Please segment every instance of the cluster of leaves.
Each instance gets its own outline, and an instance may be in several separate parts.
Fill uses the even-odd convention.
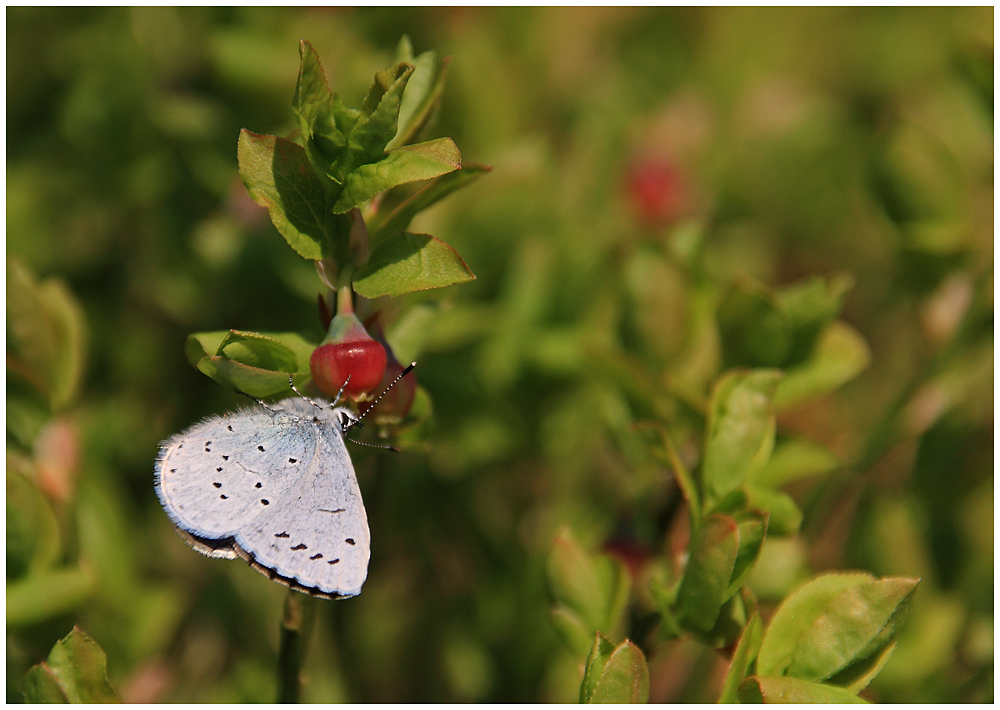
[[[397,48],[397,63],[378,73],[359,109],[348,108],[329,87],[317,53],[308,41],[300,41],[300,68],[292,104],[299,125],[294,140],[241,130],[238,147],[239,173],[252,199],[268,210],[273,225],[297,254],[316,263],[323,282],[333,291],[344,285],[368,300],[451,285],[476,278],[454,248],[436,237],[404,231],[419,212],[484,174],[486,167],[462,164],[461,154],[450,137],[411,143],[427,130],[439,104],[447,74],[448,58],[439,59],[433,50],[414,57],[411,42],[404,36]],[[288,376],[309,377],[309,357],[316,344],[295,333],[261,333],[230,331],[191,334],[186,348],[189,361],[211,379],[248,394],[263,397],[288,391]]]
[[[709,647],[732,650],[733,656],[720,701],[740,701],[852,702],[883,667],[893,649],[919,580],[902,578],[875,579],[871,574],[826,574],[811,580],[786,598],[763,633],[756,597],[745,585],[758,560],[766,537],[796,535],[802,522],[802,512],[781,486],[798,479],[829,471],[837,465],[836,458],[817,443],[802,439],[785,440],[776,452],[776,410],[807,398],[825,395],[865,368],[868,357],[864,342],[847,324],[836,322],[845,281],[836,279],[828,286],[820,278],[777,291],[734,289],[721,303],[718,316],[723,352],[740,363],[787,365],[788,373],[772,368],[726,370],[716,381],[709,401],[699,475],[695,477],[678,454],[667,427],[654,425],[661,442],[653,450],[672,469],[686,504],[689,533],[687,547],[659,564],[660,573],[649,580],[657,631],[640,641],[649,648],[689,632]],[[601,634],[619,635],[629,599],[630,577],[623,563],[608,554],[592,559],[565,534],[550,554],[549,579],[557,605],[552,618],[577,653],[596,632],[581,689],[581,701],[596,702],[613,690],[616,703],[648,697],[648,671],[640,649],[627,640],[617,647]],[[785,344],[762,354],[754,334],[769,329],[770,340]],[[607,672],[629,680],[600,681]],[[838,336],[848,347],[830,347]]]

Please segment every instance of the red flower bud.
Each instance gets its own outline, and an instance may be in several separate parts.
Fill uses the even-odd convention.
[[[356,399],[376,388],[386,371],[386,352],[382,345],[370,337],[359,320],[352,312],[338,314],[331,320],[326,339],[313,351],[310,361],[310,369],[314,383],[326,396],[335,397],[347,381],[344,396]]]

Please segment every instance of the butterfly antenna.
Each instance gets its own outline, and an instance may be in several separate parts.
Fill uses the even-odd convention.
[[[344,437],[349,441],[355,444],[373,448],[385,449],[397,453],[401,451],[397,448],[390,445],[368,443]]]
[[[258,404],[266,409],[270,411],[276,411],[265,402],[260,399],[240,390],[235,390],[236,393],[249,398],[253,400]]]
[[[315,407],[319,409],[323,409],[322,405],[319,404],[307,397],[297,389],[293,381],[293,375],[289,374],[289,386],[298,396],[306,401]]]
[[[346,379],[335,398],[331,407],[335,407],[340,400],[347,385],[351,378],[351,375],[349,374]]]
[[[349,427],[358,426],[363,427],[361,420],[368,412],[373,410],[375,406],[401,379],[412,371],[416,367],[416,362],[413,362],[405,368],[385,389],[372,403],[370,407],[356,418],[351,421]]]

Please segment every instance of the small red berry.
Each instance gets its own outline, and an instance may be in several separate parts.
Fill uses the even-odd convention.
[[[629,197],[641,219],[650,224],[662,224],[672,221],[681,215],[687,201],[687,191],[683,176],[678,168],[669,161],[648,159],[633,164],[628,170],[627,179],[627,189]]]
[[[354,313],[340,313],[331,320],[327,336],[313,352],[310,359],[310,369],[314,383],[326,396],[335,397],[345,384],[344,395],[353,399],[357,399],[374,389],[382,379],[386,368],[386,352],[382,345],[370,337]]]

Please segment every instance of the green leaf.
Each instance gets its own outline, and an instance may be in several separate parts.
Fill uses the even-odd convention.
[[[17,260],[8,258],[6,277],[6,306],[8,342],[8,368],[16,370],[44,393],[53,411],[68,405],[75,397],[83,377],[87,343],[86,317],[78,302],[63,282],[57,279],[37,280],[31,272]]]
[[[740,684],[744,681],[751,666],[759,653],[763,634],[763,628],[759,614],[754,613],[751,617],[740,638],[727,671],[718,703],[737,703],[737,694]]]
[[[266,397],[289,391],[288,374],[294,375],[297,386],[303,384],[310,373],[309,358],[317,345],[295,333],[252,333],[233,330],[197,333],[188,336],[185,350],[190,363],[202,372],[221,384],[255,397]]]
[[[22,686],[25,701],[31,703],[120,703],[120,699],[108,682],[105,654],[95,641],[75,627],[70,634],[55,644],[46,661],[30,668],[26,674]]]
[[[584,676],[581,686],[579,703],[584,704],[589,703],[602,672],[615,650],[615,645],[598,631],[592,648],[585,664]]]
[[[355,275],[352,288],[359,294],[370,299],[385,295],[395,296],[414,291],[441,287],[476,279],[474,275],[455,250],[443,241],[427,235],[403,232],[382,242],[374,248],[368,260]]]
[[[794,657],[798,645],[807,634],[812,623],[841,593],[853,587],[872,581],[874,577],[867,572],[825,574],[808,581],[787,596],[772,618],[766,633],[758,661],[758,673],[767,676],[779,676],[785,674]]]
[[[830,684],[842,687],[854,693],[864,690],[886,665],[896,648],[898,642],[894,641],[885,646],[880,652],[848,667],[828,680]]]
[[[792,339],[786,363],[797,363],[809,356],[819,335],[841,312],[844,296],[853,284],[853,279],[847,275],[841,275],[830,279],[829,283],[822,277],[814,277],[789,286],[777,292],[777,303],[786,315],[790,326]]]
[[[436,140],[396,149],[388,152],[381,160],[360,166],[347,175],[343,190],[333,208],[334,213],[342,214],[368,201],[381,192],[405,183],[431,179],[461,168],[461,155],[451,138],[442,138]]]
[[[701,506],[701,496],[695,479],[680,458],[668,432],[664,429],[662,439],[666,455],[669,463],[674,472],[677,483],[687,503],[689,517],[692,531],[696,530],[700,524],[702,511]]]
[[[239,173],[252,199],[258,204],[267,208],[274,226],[296,252],[305,258],[315,260],[336,256],[335,251],[339,240],[346,247],[346,236],[350,227],[345,218],[333,214],[327,187],[311,165],[304,148],[290,141],[274,136],[256,134],[244,129],[240,133],[238,148]]]
[[[577,617],[587,630],[587,645],[594,633],[601,630],[612,633],[620,623],[628,601],[630,586],[630,578],[622,563],[609,555],[590,556],[579,547],[567,529],[563,529],[556,539],[547,562],[546,571],[550,588],[557,603]]]
[[[333,112],[333,95],[330,90],[316,51],[308,41],[302,40],[300,44],[300,67],[293,100],[293,111],[297,117],[300,131],[306,150],[314,164],[326,166],[336,159],[338,150],[344,146],[346,139],[337,127]],[[318,143],[315,138],[321,139]]]
[[[903,578],[876,579],[865,573],[824,575],[808,582],[786,598],[773,617],[765,637],[758,663],[758,672],[764,675],[790,675],[807,680],[822,681],[846,672],[844,679],[849,686],[865,675],[871,667],[884,662],[880,657],[887,646],[893,643],[900,627],[906,618],[918,580]]]
[[[857,666],[868,667],[895,638],[906,618],[919,580],[902,578],[886,578],[856,586],[846,590],[830,603],[821,615],[817,617],[806,635],[802,637],[786,674],[810,680],[825,680],[848,671],[848,683],[858,676]]]
[[[794,481],[827,473],[839,467],[841,463],[838,457],[822,445],[806,439],[790,439],[778,442],[767,464],[756,474],[748,477],[748,483],[771,488],[777,488]]]
[[[774,395],[774,403],[777,410],[781,411],[801,403],[830,393],[862,372],[870,364],[870,352],[862,336],[854,329],[845,323],[838,321],[829,325],[819,337],[814,352],[804,363],[788,370]]]
[[[767,516],[755,511],[746,511],[736,516],[739,545],[730,581],[725,593],[726,598],[735,594],[752,571],[759,557],[768,527]]]
[[[645,658],[641,650],[627,639],[615,649],[601,671],[589,700],[590,703],[647,703],[649,696],[649,673]]]
[[[727,372],[717,381],[710,406],[703,474],[705,490],[710,499],[717,500],[743,485],[744,481],[757,469],[763,468],[773,446],[775,428],[772,400],[781,376],[780,372],[771,369]]]
[[[445,57],[439,61],[435,52],[431,51],[425,52],[414,59],[410,47],[410,56],[405,59],[399,59],[414,65],[415,69],[408,83],[402,99],[398,120],[398,132],[389,144],[389,149],[407,144],[414,140],[430,122],[441,100],[450,62],[450,57]]]
[[[55,563],[59,556],[61,548],[58,525],[52,506],[31,480],[14,469],[19,463],[8,452],[6,484],[6,576],[8,581],[19,579],[33,571],[43,570]],[[26,473],[30,473],[30,464],[25,461]]]
[[[718,308],[717,317],[725,367],[779,367],[786,364],[792,345],[792,326],[786,313],[781,309],[773,292],[756,282],[739,282],[724,298]]]
[[[373,84],[362,104],[361,115],[347,136],[347,144],[327,174],[338,185],[344,186],[349,175],[360,166],[380,160],[388,143],[396,134],[401,98],[414,66],[401,63],[377,73]]]
[[[32,381],[27,378],[34,373],[20,372],[12,368],[19,366],[8,353],[6,404],[6,427],[8,438],[8,443],[12,448],[16,447],[27,454],[32,451],[37,438],[46,424],[54,415],[47,394],[40,389],[41,383]],[[8,345],[12,342],[9,338]]]
[[[401,201],[390,209],[380,210],[367,221],[371,244],[376,245],[386,238],[405,229],[415,215],[462,187],[471,183],[492,169],[492,167],[474,164],[465,164],[458,169],[435,179]]]
[[[727,591],[732,578],[740,545],[738,525],[732,518],[718,514],[710,514],[703,519],[689,546],[690,556],[678,592],[676,606],[678,619],[686,626],[704,632],[709,632],[714,627],[722,605],[727,600]]]
[[[753,703],[837,704],[862,704],[867,702],[849,691],[839,687],[811,682],[795,678],[779,677],[757,677],[748,678],[739,688],[739,702],[746,704]]]
[[[550,619],[557,632],[575,655],[579,655],[585,652],[590,643],[590,639],[594,632],[590,623],[585,622],[578,614],[563,606],[559,606],[550,610]]]
[[[844,295],[853,282],[848,276],[838,276],[827,282],[822,276],[805,280],[776,291],[750,280],[741,281],[726,295],[719,307],[717,317],[726,366],[780,367],[784,368],[802,362],[812,351],[818,335],[840,312]]]
[[[649,581],[649,591],[661,616],[658,637],[663,640],[669,640],[679,637],[683,632],[675,615],[674,609],[676,604],[679,582],[671,584],[661,568]]]
[[[220,344],[216,354],[225,358],[260,369],[289,373],[297,372],[298,364],[296,356],[292,349],[275,338],[256,333],[231,330]]]
[[[86,569],[74,568],[58,568],[33,571],[28,575],[6,585],[6,618],[8,626],[20,626],[33,624],[76,609],[90,598],[95,589],[95,580],[93,574]]]
[[[802,521],[802,514],[795,502],[787,493],[764,487],[749,485],[745,488],[748,495],[748,504],[751,508],[766,512],[768,516],[767,533],[773,536],[784,536],[793,535],[798,532]]]

